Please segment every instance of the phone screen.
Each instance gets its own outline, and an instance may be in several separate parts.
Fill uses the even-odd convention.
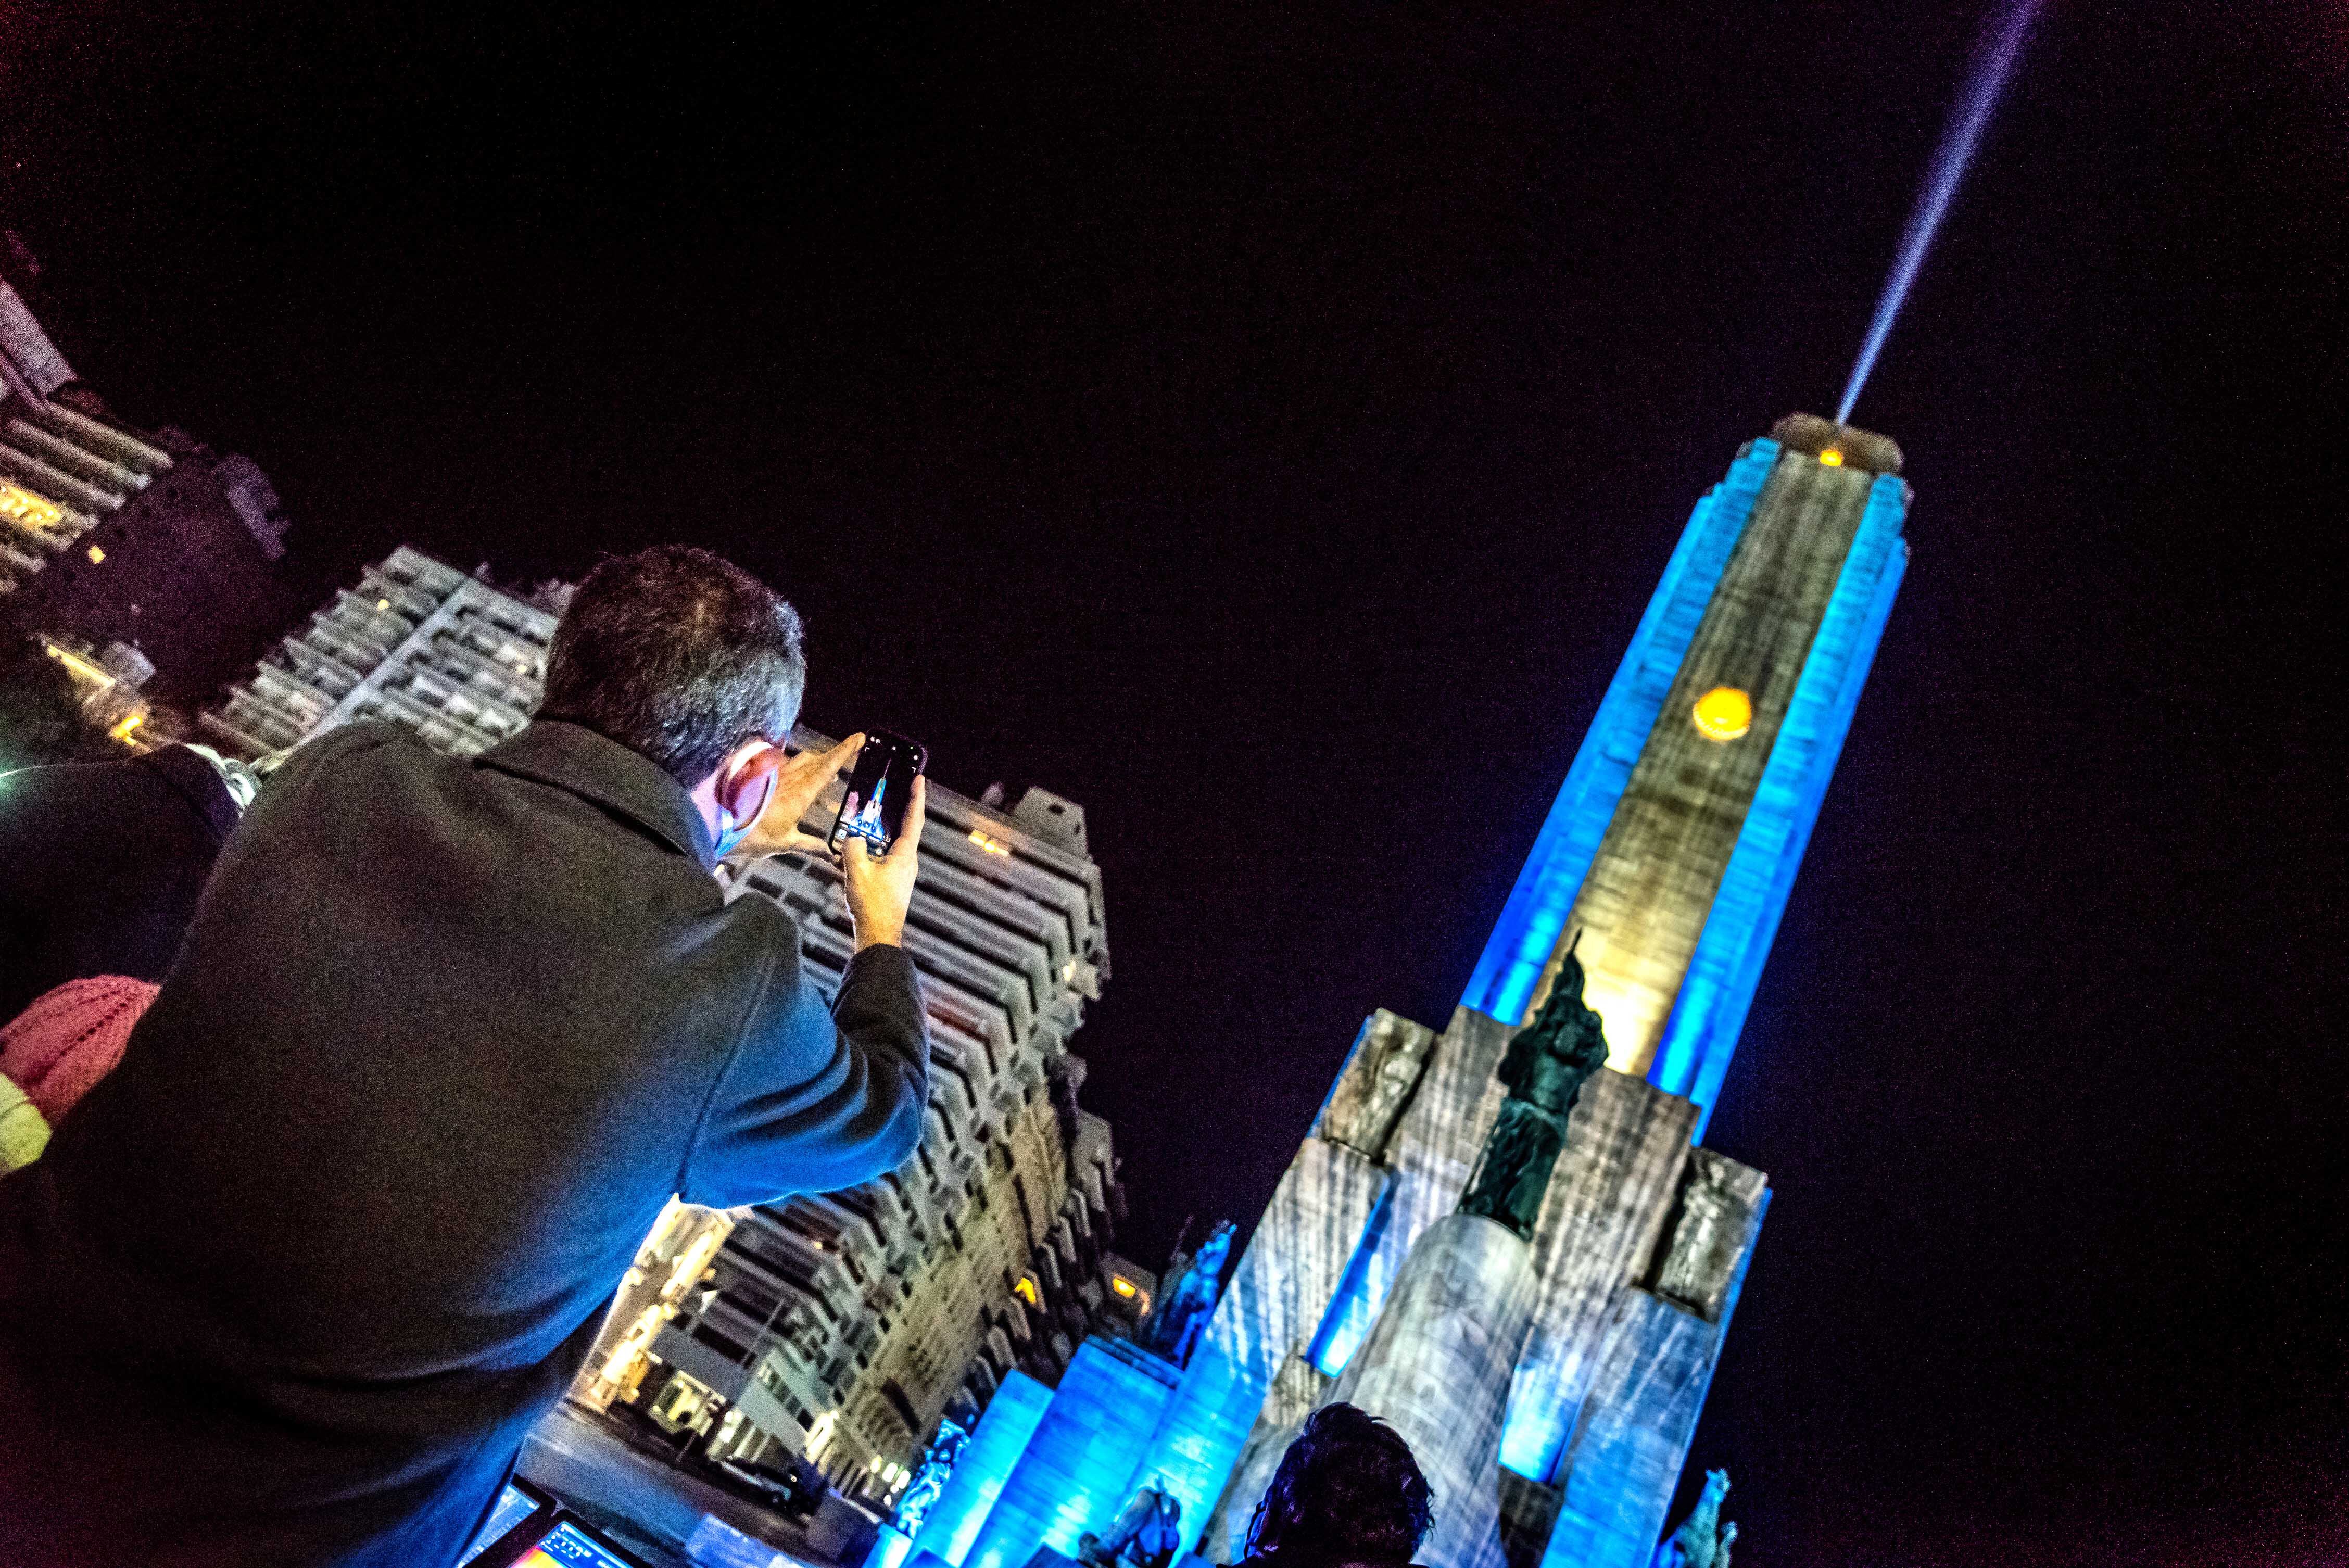
[[[865,839],[875,852],[885,853],[901,832],[914,779],[926,765],[926,750],[916,743],[885,732],[870,731],[847,779],[843,810],[829,836],[829,846],[837,852],[850,835]],[[845,809],[850,799],[857,802],[853,815]]]

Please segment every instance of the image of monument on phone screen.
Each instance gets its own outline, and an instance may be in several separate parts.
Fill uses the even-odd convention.
[[[926,766],[926,751],[919,744],[877,730],[869,735],[850,772],[843,796],[843,810],[830,836],[830,845],[836,851],[850,835],[865,839],[876,852],[885,853],[902,830],[914,779]]]

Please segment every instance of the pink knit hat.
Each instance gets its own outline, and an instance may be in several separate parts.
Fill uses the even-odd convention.
[[[15,1082],[53,1127],[74,1104],[120,1061],[131,1029],[158,994],[159,986],[127,976],[107,975],[69,980],[36,998],[21,1015],[0,1028],[0,1073]]]

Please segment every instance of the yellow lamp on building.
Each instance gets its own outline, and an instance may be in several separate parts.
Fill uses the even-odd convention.
[[[1818,460],[1822,466],[1832,468],[1842,466],[1845,460],[1844,455],[1838,449],[1829,448],[1818,453]]]
[[[1696,700],[1692,708],[1692,722],[1700,734],[1709,740],[1725,744],[1745,736],[1752,727],[1753,712],[1751,698],[1743,689],[1726,686],[1710,689]]]
[[[63,509],[43,498],[11,483],[0,481],[0,517],[36,531],[54,529],[63,521]]]

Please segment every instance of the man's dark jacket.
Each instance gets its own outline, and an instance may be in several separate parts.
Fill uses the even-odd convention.
[[[169,747],[146,755],[104,762],[28,769],[0,776],[0,1023],[15,1016],[39,995],[68,980],[99,975],[122,975],[150,982],[160,981],[185,934],[205,881],[239,811],[214,767],[184,747]]]
[[[544,721],[471,762],[441,758],[402,729],[355,726],[305,746],[274,778],[222,853],[182,954],[114,1072],[66,1119],[44,1159],[0,1182],[0,1563],[434,1565],[452,1562],[534,1422],[580,1367],[606,1303],[667,1197],[726,1206],[856,1184],[896,1165],[916,1143],[926,1098],[926,1047],[911,962],[897,947],[869,948],[854,961],[830,1016],[802,975],[797,928],[766,899],[722,900],[707,830],[686,792],[652,763],[581,727]]]

